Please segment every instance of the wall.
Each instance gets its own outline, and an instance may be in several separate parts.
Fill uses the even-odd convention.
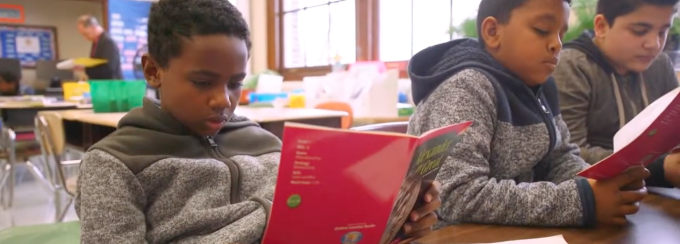
[[[102,21],[103,8],[101,3],[93,2],[70,0],[0,0],[0,4],[12,4],[23,5],[25,13],[25,25],[32,25],[55,26],[57,30],[59,58],[63,59],[87,56],[89,55],[91,43],[82,38],[78,32],[76,25],[77,18],[84,14],[92,14]],[[32,84],[35,80],[35,69],[23,69],[23,81],[28,84]]]

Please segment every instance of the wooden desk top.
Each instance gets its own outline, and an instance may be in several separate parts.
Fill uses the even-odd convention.
[[[680,201],[656,195],[650,195],[642,202],[640,211],[636,214],[628,217],[630,224],[625,227],[617,227],[605,226],[592,229],[558,228],[537,228],[479,225],[462,225],[446,227],[418,240],[418,243],[431,244],[488,243],[522,239],[527,239],[545,237],[557,235],[563,235],[568,244],[674,244],[680,243]]]
[[[6,103],[0,102],[0,109],[17,109],[50,108],[77,108],[78,106],[77,104],[70,102],[57,102],[40,104],[25,102],[27,103],[17,102],[10,102]]]
[[[235,113],[239,115],[244,116],[259,123],[300,120],[309,119],[339,117],[347,115],[348,114],[344,112],[316,109],[301,109],[279,108],[245,108],[238,107]],[[119,120],[127,113],[94,113],[93,110],[85,109],[80,110],[70,110],[58,111],[64,120],[69,120],[98,125],[112,127],[117,127]]]

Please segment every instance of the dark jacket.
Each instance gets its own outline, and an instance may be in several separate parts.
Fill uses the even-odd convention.
[[[641,73],[632,73],[624,75],[617,74],[600,50],[592,40],[592,35],[585,33],[577,39],[564,45],[560,61],[553,76],[558,87],[561,108],[563,117],[569,128],[572,136],[571,141],[580,146],[582,157],[590,164],[596,163],[612,154],[614,136],[622,126],[630,121],[647,106],[662,96],[678,87],[678,80],[672,64],[668,56],[662,53],[651,65],[647,70]],[[662,166],[664,157],[648,167],[653,174],[650,178],[648,184],[652,183],[656,186],[671,186],[667,184],[656,184],[664,179]]]
[[[94,51],[91,54],[91,58],[103,59],[107,60],[107,63],[86,69],[86,74],[90,80],[109,80],[114,79],[119,80],[123,79],[120,61],[120,52],[118,49],[117,45],[114,40],[105,32],[100,35],[99,40],[93,44]]]
[[[477,41],[472,39],[462,39],[434,46],[420,52],[413,57],[409,65],[414,100],[417,104],[416,112],[411,118],[408,130],[410,134],[418,135],[443,126],[466,121],[474,121],[474,125],[466,131],[466,135],[452,151],[437,177],[442,184],[442,205],[438,214],[447,224],[463,222],[493,224],[542,226],[563,226],[592,225],[595,220],[595,206],[593,193],[588,181],[575,175],[589,166],[579,155],[579,148],[569,142],[569,132],[560,114],[556,87],[551,77],[542,86],[530,87],[512,74],[483,49]]]

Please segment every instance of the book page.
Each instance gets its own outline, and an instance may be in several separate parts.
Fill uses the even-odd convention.
[[[662,155],[670,152],[680,144],[680,112],[680,88],[676,88],[653,103],[640,113],[617,133],[614,138],[614,147],[615,153],[577,174],[587,178],[598,180],[610,179],[619,175],[629,168],[635,166],[646,166],[654,161]]]
[[[500,242],[492,243],[486,243],[489,244],[568,244],[561,234],[556,236],[554,236],[542,238],[529,239]],[[477,244],[481,244],[483,243],[479,243]]]
[[[616,133],[614,139],[613,148],[615,152],[625,147],[639,137],[666,109],[676,98],[680,92],[680,88],[677,88],[658,99],[651,104],[641,112]]]
[[[417,142],[413,151],[409,168],[403,181],[397,198],[392,209],[385,232],[383,234],[380,244],[385,244],[390,243],[396,238],[401,239],[404,233],[401,233],[402,227],[406,221],[411,210],[422,204],[422,200],[425,193],[433,183],[442,165],[449,156],[452,149],[461,139],[461,134],[471,125],[471,121],[458,124],[450,125],[424,134]]]

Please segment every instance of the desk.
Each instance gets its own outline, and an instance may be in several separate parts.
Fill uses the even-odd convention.
[[[236,109],[235,114],[247,117],[253,121],[259,123],[262,128],[272,133],[278,137],[282,138],[284,122],[294,122],[315,125],[337,128],[340,128],[340,123],[341,117],[348,115],[344,112],[316,109],[260,108],[254,108],[240,107]],[[111,133],[115,130],[119,121],[127,113],[95,113],[91,110],[64,110],[59,112],[63,120],[66,139],[67,144],[82,150],[85,150],[95,143]]]
[[[376,124],[394,122],[408,122],[410,118],[410,116],[401,116],[397,117],[357,117],[353,118],[352,128],[353,127],[361,126],[365,125]]]
[[[484,243],[544,237],[562,234],[569,244],[675,244],[680,243],[680,201],[651,194],[644,200],[638,213],[628,217],[631,224],[625,227],[600,227],[593,229],[556,228],[534,228],[499,226],[475,225],[464,225],[452,226],[441,229],[419,240],[418,243],[429,244]]]
[[[34,118],[39,111],[48,110],[57,110],[80,109],[91,108],[92,105],[84,105],[68,102],[60,102],[46,103],[41,105],[28,103],[13,102],[9,103],[0,103],[0,108],[2,115],[2,120],[5,121],[8,126],[18,131],[33,130]]]

